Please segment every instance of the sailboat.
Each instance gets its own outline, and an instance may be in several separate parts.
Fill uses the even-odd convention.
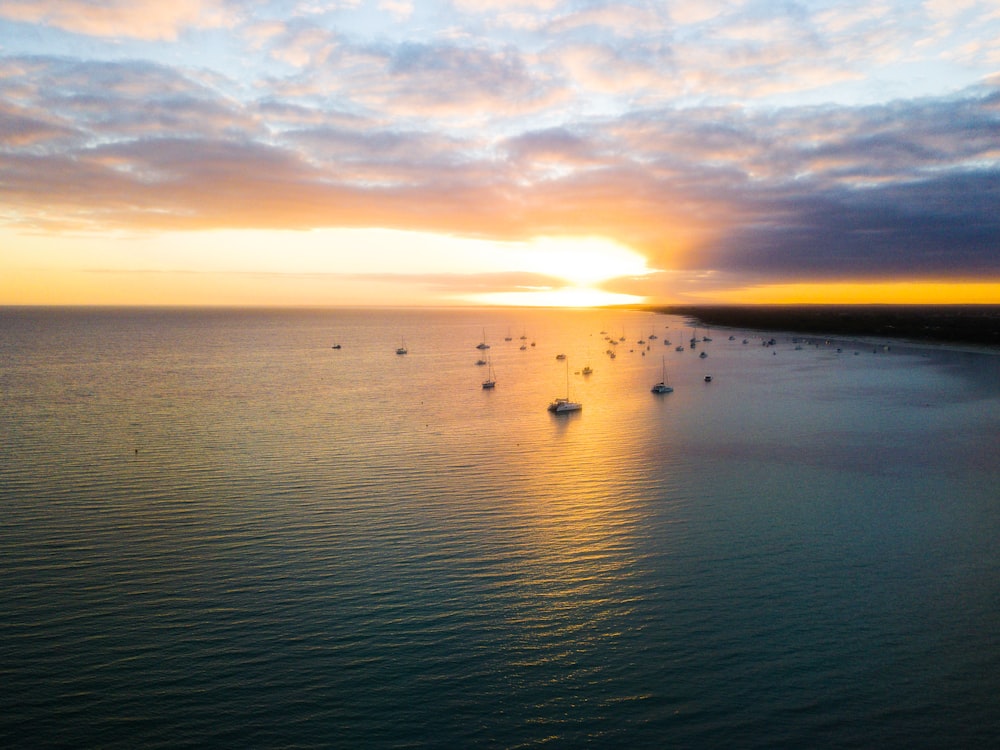
[[[566,364],[566,392],[567,394],[565,398],[556,398],[548,406],[548,411],[558,414],[581,410],[583,404],[579,402],[574,402],[569,399],[569,364],[567,359]]]
[[[482,384],[482,389],[491,389],[495,388],[496,384],[495,374],[492,365],[491,357],[488,364],[489,369],[488,376],[486,380]]]
[[[651,392],[659,394],[669,393],[673,392],[673,388],[666,383],[665,358],[663,358],[661,381],[651,388]]]
[[[405,339],[401,341],[401,346],[396,349],[396,355],[404,355],[408,353],[408,350],[405,343]]]
[[[485,328],[483,330],[483,341],[475,347],[478,349],[483,350],[491,348],[486,342]]]

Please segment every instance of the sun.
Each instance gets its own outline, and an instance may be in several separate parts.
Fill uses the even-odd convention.
[[[644,302],[644,298],[634,295],[611,292],[598,288],[601,283],[617,278],[645,276],[652,273],[644,256],[614,241],[598,237],[541,237],[527,242],[509,244],[503,248],[507,263],[520,270],[567,283],[499,292],[468,295],[463,298],[478,304],[514,306],[557,307],[590,307]]]
[[[628,304],[638,304],[644,302],[645,298],[633,295],[615,293],[590,287],[574,286],[566,286],[558,288],[541,290],[537,289],[511,292],[502,292],[473,295],[466,299],[478,304],[502,306],[533,307],[593,307]]]
[[[526,270],[562,279],[574,287],[590,287],[600,282],[616,278],[632,276],[643,276],[651,273],[645,257],[623,245],[608,239],[599,237],[541,237],[524,244],[520,250],[519,266]]]

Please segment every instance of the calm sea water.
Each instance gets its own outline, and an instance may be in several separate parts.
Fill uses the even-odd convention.
[[[690,324],[645,312],[492,310],[406,311],[48,310],[0,309],[0,745],[7,747],[569,748],[574,747],[808,748],[987,748],[1000,744],[1000,356],[872,343],[763,341],[747,331],[697,331],[714,339],[689,350]],[[551,415],[545,405],[567,391],[585,407],[572,415]],[[488,392],[476,345],[486,337],[498,385]],[[650,394],[665,367],[673,394]],[[605,336],[625,338],[612,361]]]

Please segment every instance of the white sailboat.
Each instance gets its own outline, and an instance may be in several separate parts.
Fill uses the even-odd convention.
[[[663,358],[661,381],[651,388],[651,392],[659,394],[669,393],[673,392],[673,388],[666,383],[665,358]]]
[[[582,403],[569,400],[569,364],[567,359],[566,364],[566,398],[555,398],[548,406],[548,411],[558,414],[582,410]]]

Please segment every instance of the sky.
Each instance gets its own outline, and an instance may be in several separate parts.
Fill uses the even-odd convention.
[[[243,0],[4,0],[0,5],[0,304],[367,305],[850,302],[1000,303],[1000,0],[671,0],[660,2],[529,0]]]

